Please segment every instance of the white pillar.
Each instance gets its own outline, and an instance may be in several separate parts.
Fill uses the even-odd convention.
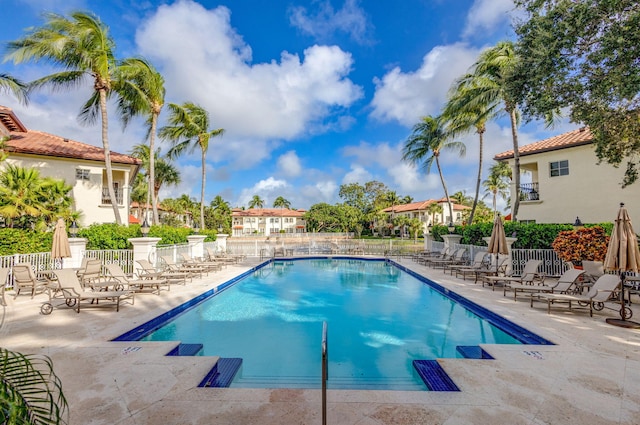
[[[155,267],[157,262],[156,249],[157,244],[162,238],[146,237],[142,237],[140,238],[131,238],[127,240],[132,244],[133,248],[133,267],[134,273],[137,268],[137,260],[149,260]]]
[[[444,241],[444,244],[445,248],[450,248],[450,250],[453,249],[454,245],[459,243],[462,238],[462,235],[454,234],[447,234],[445,235],[441,235]]]
[[[228,234],[218,233],[216,239],[216,250],[223,253],[227,251],[227,239],[229,235]]]
[[[187,236],[189,248],[190,253],[192,258],[200,258],[204,257],[204,240],[208,236],[204,235],[199,235],[194,235]]]
[[[428,252],[432,251],[432,247],[433,237],[431,234],[424,234],[424,248],[425,252]]]
[[[62,268],[77,268],[81,267],[83,257],[86,249],[86,245],[88,240],[85,238],[69,238],[69,241],[71,256],[70,258],[64,258],[62,262]]]

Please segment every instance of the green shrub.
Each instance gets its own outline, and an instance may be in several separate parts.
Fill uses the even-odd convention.
[[[10,255],[18,253],[27,253],[46,252],[51,250],[53,232],[48,232],[44,233],[25,229],[0,228],[0,255]]]
[[[108,223],[104,224],[91,224],[88,228],[84,228],[79,231],[78,237],[87,238],[87,250],[106,250],[131,249],[131,245],[128,241],[129,238],[140,237],[142,236],[139,225],[124,226],[113,223]]]

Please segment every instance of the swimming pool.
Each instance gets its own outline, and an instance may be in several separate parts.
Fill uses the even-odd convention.
[[[171,321],[158,320],[131,331],[128,336],[143,341],[173,340],[204,345],[202,354],[243,358],[242,367],[230,387],[316,388],[320,386],[320,351],[322,324],[327,321],[329,333],[329,388],[424,390],[425,385],[412,367],[412,360],[459,357],[456,346],[471,346],[483,343],[511,344],[548,342],[423,278],[391,262],[368,260],[316,258],[269,262],[236,282],[231,282],[222,290],[178,310]]]

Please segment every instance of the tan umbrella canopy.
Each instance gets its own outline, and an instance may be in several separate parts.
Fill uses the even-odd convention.
[[[52,246],[51,255],[51,259],[59,259],[69,257],[71,257],[70,247],[65,224],[64,220],[60,217],[57,222],[54,230]]]
[[[625,272],[638,272],[640,265],[640,252],[637,237],[633,229],[628,212],[622,202],[613,228],[604,262],[604,270],[620,272],[622,291],[624,287]],[[622,307],[620,313],[623,320],[630,316],[631,310],[626,311],[624,303],[624,296],[623,292],[620,298]]]
[[[504,255],[508,254],[508,245],[504,228],[502,220],[500,215],[496,215],[492,231],[488,245],[488,252],[492,254],[496,254],[496,260],[499,253]],[[498,261],[496,261],[496,269],[497,267]]]

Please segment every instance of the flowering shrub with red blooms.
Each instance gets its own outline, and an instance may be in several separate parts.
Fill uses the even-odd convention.
[[[598,226],[587,228],[583,228],[575,230],[561,231],[552,244],[554,250],[562,260],[569,262],[578,263],[584,260],[599,261],[603,261],[606,254],[609,238],[602,227]]]

